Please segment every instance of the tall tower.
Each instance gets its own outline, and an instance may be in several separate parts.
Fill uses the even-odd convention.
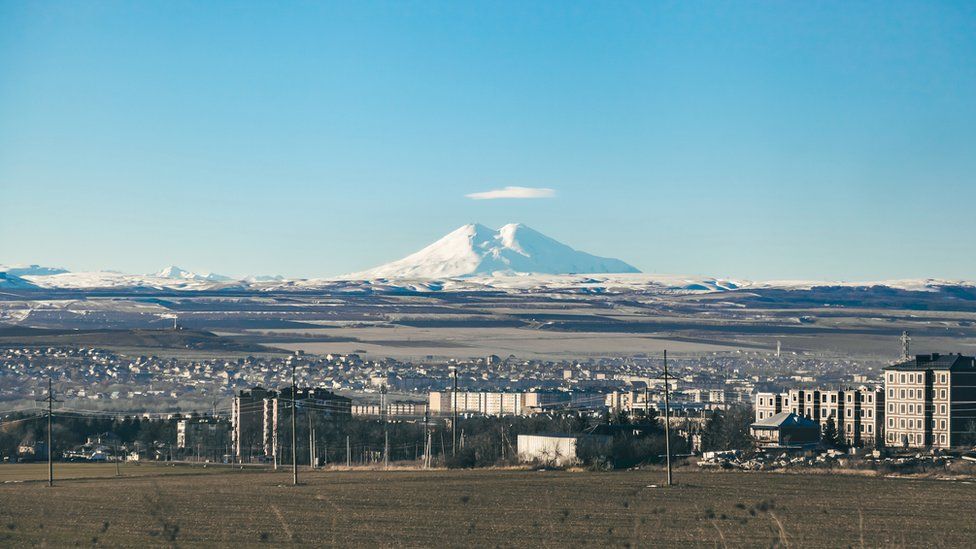
[[[901,338],[903,358],[907,360],[911,358],[910,353],[910,345],[911,339],[907,330],[903,332]]]
[[[776,356],[778,359],[781,355],[781,341],[779,340],[777,340],[776,349]]]

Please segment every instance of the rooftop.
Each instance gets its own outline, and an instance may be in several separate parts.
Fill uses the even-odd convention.
[[[755,422],[750,426],[762,428],[800,427],[819,428],[818,424],[812,420],[798,415],[791,412],[781,412],[768,418]]]
[[[887,366],[884,370],[909,370],[913,371],[922,370],[976,370],[976,358],[957,354],[950,354],[944,355],[937,353],[916,355],[915,358]]]

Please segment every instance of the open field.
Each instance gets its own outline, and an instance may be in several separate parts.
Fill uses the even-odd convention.
[[[832,547],[855,546],[970,546],[976,534],[971,508],[976,485],[959,482],[817,475],[679,472],[675,488],[649,487],[662,483],[661,472],[588,472],[480,471],[315,472],[303,474],[300,487],[291,487],[289,473],[227,471],[203,476],[153,476],[65,481],[50,489],[42,482],[0,485],[0,542],[7,545],[68,544],[223,546],[288,543],[337,546],[753,546]]]
[[[214,465],[185,465],[145,463],[120,463],[119,471],[123,477],[155,476],[166,475],[197,475],[225,471],[230,466]],[[55,481],[116,477],[116,465],[113,463],[54,463]],[[0,483],[36,481],[48,481],[48,466],[46,462],[39,463],[6,464],[0,465]]]

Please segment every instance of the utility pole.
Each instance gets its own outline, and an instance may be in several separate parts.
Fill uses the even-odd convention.
[[[384,427],[384,468],[388,468],[389,462],[389,431],[388,427],[389,423],[388,417],[387,392],[387,385],[384,383],[381,388],[381,414]]]
[[[423,431],[424,445],[424,467],[425,469],[429,467],[430,454],[429,447],[430,432],[429,431],[429,403],[425,403],[424,414],[424,427]]]
[[[310,468],[313,469],[315,468],[315,457],[314,453],[315,447],[314,433],[314,429],[312,425],[312,418],[310,409],[306,409],[306,415],[308,420],[309,440],[309,450]]]
[[[670,416],[669,393],[669,382],[667,356],[667,352],[665,349],[664,354],[664,373],[665,395],[665,433],[666,455],[667,481],[668,486],[672,486],[672,471],[671,464],[670,441]]]
[[[346,464],[347,468],[351,468],[351,453],[350,436],[347,435],[346,440]]]
[[[53,438],[52,434],[53,414],[53,403],[61,401],[55,401],[53,391],[52,380],[49,376],[48,391],[47,397],[38,401],[48,403],[47,417],[48,421],[47,430],[48,477],[48,487],[53,486]]]
[[[291,356],[292,376],[291,400],[292,410],[292,447],[293,485],[297,486],[298,482],[297,455],[297,423],[296,416],[297,412],[296,403],[296,394],[297,390],[296,381],[296,375],[297,359]]]
[[[645,407],[644,405],[645,411],[645,421],[649,420],[649,393],[648,384],[645,384],[644,393]]]
[[[456,455],[457,447],[457,429],[458,415],[457,404],[458,382],[458,377],[457,366],[452,367],[453,379],[452,410],[452,456]]]
[[[49,386],[47,399],[48,403],[48,423],[47,442],[48,464],[48,470],[49,474],[48,483],[49,488],[53,486],[53,466],[52,429],[53,407],[53,396],[52,381],[49,376]]]
[[[48,429],[47,446],[48,460],[49,478],[48,483],[49,487],[53,486],[53,455],[52,440],[53,442],[52,431],[53,405],[52,381],[49,377],[48,404]]]

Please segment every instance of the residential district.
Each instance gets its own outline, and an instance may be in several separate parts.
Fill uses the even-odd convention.
[[[367,360],[358,355],[247,357],[234,360],[183,360],[145,356],[131,358],[100,349],[26,348],[0,351],[1,398],[12,403],[32,402],[47,396],[46,386],[37,386],[37,379],[51,379],[65,416],[116,418],[123,416],[176,422],[175,439],[136,447],[108,431],[58,453],[63,459],[200,459],[239,463],[282,462],[294,428],[292,410],[303,414],[303,437],[311,437],[306,464],[314,465],[330,458],[327,450],[320,457],[313,426],[353,418],[403,425],[452,427],[464,419],[574,415],[620,423],[619,418],[649,418],[670,428],[687,443],[686,453],[703,454],[702,433],[708,420],[731,411],[751,408],[748,429],[752,453],[776,457],[841,448],[875,452],[910,449],[938,453],[970,449],[976,442],[976,359],[958,354],[925,354],[886,364],[865,364],[821,357],[756,353],[719,353],[670,360],[666,384],[661,360],[643,357],[557,362],[488,357],[465,361],[411,363],[392,360]],[[604,428],[575,433],[517,433],[517,454],[522,461],[537,461],[557,456],[560,465],[580,460],[579,447],[615,433]],[[16,454],[3,459],[41,459],[47,451],[42,437],[20,443]],[[359,445],[356,455],[368,460],[391,459],[388,435],[384,446]],[[714,447],[703,456],[702,464],[734,461],[739,453],[727,454]],[[415,445],[414,454],[420,460],[436,452],[428,433]],[[172,409],[201,401],[213,405],[205,412]],[[5,413],[5,421],[25,413],[22,406]],[[347,435],[346,461],[353,461]],[[463,444],[452,431],[450,445]],[[341,441],[331,441],[341,457]]]

